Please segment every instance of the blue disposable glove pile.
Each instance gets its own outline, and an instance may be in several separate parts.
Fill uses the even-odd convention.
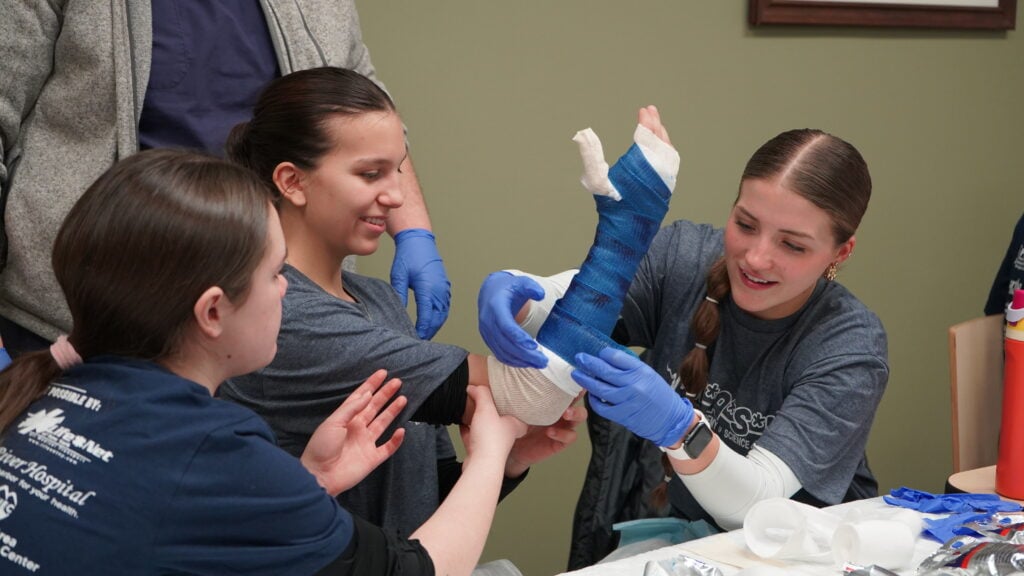
[[[575,355],[575,369],[572,373],[573,379],[590,393],[593,399],[590,406],[598,414],[625,427],[637,435],[649,440],[660,446],[670,446],[678,443],[694,418],[694,410],[689,400],[683,398],[667,384],[663,378],[636,356],[625,351],[613,348],[604,348],[597,357],[584,353]]]
[[[953,513],[947,517],[924,520],[925,527],[924,532],[941,543],[959,534],[970,534],[974,531],[963,527],[966,523],[985,520],[995,512],[1011,512],[1023,509],[1019,504],[1001,499],[997,494],[972,494],[966,493],[944,494],[934,494],[905,487],[891,490],[890,495],[882,497],[888,504],[916,510],[925,513],[944,514]]]
[[[421,339],[431,339],[447,319],[450,306],[451,286],[437,248],[434,236],[429,230],[415,228],[402,231],[394,236],[395,246],[395,253],[391,271],[391,284],[401,299],[403,306],[407,304],[407,293],[410,287],[413,291],[416,303],[416,332]]]
[[[944,543],[958,535],[972,534],[974,531],[964,527],[964,525],[970,522],[984,521],[992,515],[987,512],[974,512],[972,511],[940,518],[932,519],[925,518],[923,522],[925,526],[923,532],[939,542]]]
[[[537,342],[517,324],[514,317],[528,300],[541,300],[544,296],[544,289],[530,277],[516,275],[503,271],[490,274],[482,283],[478,296],[478,327],[483,340],[499,361],[510,366],[521,368],[544,368],[547,364],[547,358],[538,348]]]
[[[1017,511],[1022,509],[1019,504],[1001,499],[997,494],[972,494],[966,493],[944,494],[934,494],[904,487],[889,491],[891,495],[882,497],[888,504],[916,510],[927,513],[961,513],[981,511],[990,513],[1000,511]]]

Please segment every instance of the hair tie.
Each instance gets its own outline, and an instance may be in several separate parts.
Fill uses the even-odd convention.
[[[60,335],[50,348],[51,354],[62,371],[66,371],[73,366],[84,362],[65,335]]]
[[[720,304],[718,300],[706,295],[704,299],[716,305]]]
[[[707,350],[707,345],[700,343],[695,343],[695,347],[696,347],[702,350]]]

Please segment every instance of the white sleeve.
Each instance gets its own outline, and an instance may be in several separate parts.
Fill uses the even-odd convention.
[[[572,269],[547,277],[536,276],[519,270],[510,269],[504,271],[517,276],[526,276],[537,282],[544,290],[545,294],[543,300],[527,302],[527,314],[520,326],[528,333],[535,338],[556,303],[566,292],[573,278],[580,271]]]
[[[694,475],[678,475],[695,499],[715,520],[721,527],[730,530],[741,527],[747,511],[757,502],[772,497],[790,497],[802,488],[801,484],[789,466],[773,453],[756,445],[750,451],[745,458],[721,442],[716,457],[707,468]]]

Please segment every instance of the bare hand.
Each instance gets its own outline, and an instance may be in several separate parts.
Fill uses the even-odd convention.
[[[560,452],[577,440],[578,435],[575,429],[581,423],[587,420],[588,412],[581,402],[566,409],[560,420],[549,426],[530,426],[526,434],[515,442],[510,453],[506,464],[505,477],[514,478],[520,476],[531,466]]]
[[[467,460],[479,451],[498,450],[502,451],[502,458],[507,457],[508,453],[515,441],[527,432],[527,425],[512,416],[498,416],[489,387],[471,385],[466,387],[469,398],[474,404],[474,410],[470,423],[461,425],[460,430],[463,442],[467,452]]]
[[[382,386],[387,373],[382,369],[373,374],[359,387],[316,429],[301,457],[302,464],[313,474],[328,493],[335,495],[354,486],[394,453],[404,439],[405,429],[398,429],[383,445],[377,446],[377,441],[406,405],[407,401],[404,396],[395,396],[402,383],[397,379],[392,379]]]

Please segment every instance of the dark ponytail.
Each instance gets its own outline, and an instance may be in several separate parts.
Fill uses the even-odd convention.
[[[709,271],[706,282],[706,296],[695,312],[691,324],[691,331],[694,336],[695,346],[685,356],[679,368],[680,385],[695,406],[699,404],[699,399],[707,385],[710,362],[708,350],[716,341],[720,330],[720,303],[724,301],[730,290],[729,280],[724,256],[716,260]],[[667,481],[661,483],[652,490],[650,498],[652,505],[659,510],[668,504]],[[667,455],[663,455],[661,460],[666,480],[675,474]]]
[[[720,257],[711,267],[706,282],[706,297],[694,314],[691,324],[691,328],[696,344],[683,359],[679,369],[680,382],[687,395],[696,401],[706,388],[710,361],[707,349],[717,340],[720,328],[720,303],[724,301],[730,290],[729,280],[724,257]]]
[[[335,116],[351,116],[371,112],[395,112],[395,107],[388,94],[371,80],[352,70],[333,67],[322,67],[294,72],[272,81],[262,92],[254,108],[251,120],[236,125],[231,131],[225,146],[227,157],[232,161],[253,170],[277,199],[281,196],[272,180],[276,166],[289,161],[304,170],[311,170],[317,167],[322,157],[332,149],[334,141],[328,129],[328,120]]]

